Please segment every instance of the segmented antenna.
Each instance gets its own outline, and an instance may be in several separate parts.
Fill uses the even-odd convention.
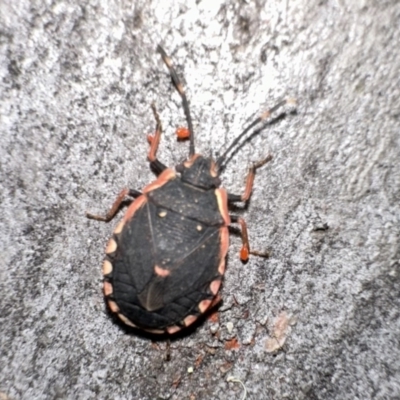
[[[221,168],[227,157],[230,152],[248,132],[257,125],[271,116],[272,112],[273,113],[283,106],[287,104],[295,104],[295,99],[287,99],[281,101],[271,108],[263,113],[257,118],[248,126],[243,130],[241,134],[236,137],[231,144],[225,151],[221,156],[219,156],[216,162],[218,169],[222,169]]]

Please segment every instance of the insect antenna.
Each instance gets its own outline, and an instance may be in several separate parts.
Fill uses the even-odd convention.
[[[279,102],[274,106],[268,110],[264,112],[258,117],[241,132],[233,141],[221,156],[219,156],[216,162],[217,168],[220,170],[222,170],[228,155],[231,151],[249,131],[257,125],[268,118],[276,111],[283,106],[287,104],[295,104],[295,99],[286,99]]]
[[[190,135],[190,140],[189,155],[190,157],[195,154],[194,137],[192,121],[190,114],[189,106],[186,95],[181,82],[174,67],[173,68],[172,62],[162,47],[158,44],[157,50],[161,55],[164,62],[168,68],[171,76],[172,81],[175,87],[180,95],[182,99],[182,103],[187,122]]]

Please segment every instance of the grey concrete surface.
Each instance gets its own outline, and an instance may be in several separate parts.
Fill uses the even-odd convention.
[[[240,383],[227,381],[232,376],[245,384],[248,399],[400,399],[400,208],[400,2],[395,0],[179,1],[76,0],[66,1],[0,0],[0,247],[0,399],[242,399],[245,393]],[[237,258],[241,238],[232,234],[219,320],[205,321],[196,330],[171,342],[171,361],[164,361],[166,342],[155,342],[116,325],[106,311],[101,290],[101,265],[104,247],[117,219],[109,224],[86,220],[84,211],[105,212],[123,186],[140,189],[154,178],[146,161],[146,135],[155,129],[150,103],[155,100],[165,127],[159,157],[169,165],[175,165],[187,156],[187,143],[177,143],[173,131],[185,122],[178,95],[174,92],[166,69],[155,50],[157,43],[163,44],[184,77],[195,126],[197,151],[209,155],[225,147],[254,117],[286,95],[298,99],[297,111],[264,128],[234,156],[223,176],[224,186],[235,193],[242,190],[247,166],[271,152],[273,161],[259,170],[250,204],[237,211],[247,219],[253,249],[272,251],[269,259],[252,258],[246,266]]]

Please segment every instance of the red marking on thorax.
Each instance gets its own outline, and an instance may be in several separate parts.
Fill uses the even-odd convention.
[[[143,196],[138,197],[129,207],[125,215],[124,216],[124,221],[126,221],[130,220],[136,211],[144,205],[147,201],[147,200],[146,196],[145,196],[141,195]]]
[[[171,169],[167,168],[162,172],[156,180],[148,185],[143,189],[143,193],[147,193],[152,191],[162,186],[169,181],[175,178],[176,176],[175,172]]]

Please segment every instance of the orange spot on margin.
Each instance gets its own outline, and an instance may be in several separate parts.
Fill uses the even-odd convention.
[[[217,198],[218,206],[220,212],[224,220],[225,224],[225,225],[229,225],[231,222],[228,209],[228,199],[226,190],[222,188],[220,188],[215,190],[215,194]]]
[[[114,234],[118,234],[121,233],[122,230],[125,224],[125,221],[123,220],[121,221],[120,221],[114,230]]]
[[[219,258],[220,256],[220,262],[218,268],[218,270],[219,274],[223,275],[225,271],[226,257],[228,251],[229,245],[229,231],[227,227],[224,227],[220,228],[220,243],[221,241],[220,253]]]
[[[121,320],[123,322],[127,325],[135,328],[138,327],[134,324],[127,318],[122,314],[120,313],[117,314],[118,316]]]
[[[103,284],[103,288],[105,296],[108,296],[112,294],[113,292],[113,288],[110,282],[106,282],[106,280]]]
[[[186,327],[190,325],[197,320],[197,316],[194,315],[190,315],[186,317],[183,322],[184,322],[184,323]]]
[[[116,302],[112,301],[108,301],[108,305],[111,311],[115,313],[118,313],[120,311],[118,305],[117,306]]]
[[[107,255],[108,254],[113,253],[117,248],[117,244],[115,240],[111,238],[108,243],[105,251]]]
[[[198,307],[201,313],[203,313],[209,308],[213,301],[211,300],[204,300],[199,303]]]
[[[102,271],[103,275],[107,275],[111,273],[113,269],[111,262],[107,260],[105,260],[103,264],[103,266]]]
[[[178,326],[174,325],[174,326],[167,327],[167,329],[166,329],[168,333],[172,335],[173,334],[181,330],[182,329]]]
[[[222,280],[218,279],[211,282],[210,287],[210,291],[211,291],[213,295],[215,295],[217,294],[221,284],[221,281]]]

